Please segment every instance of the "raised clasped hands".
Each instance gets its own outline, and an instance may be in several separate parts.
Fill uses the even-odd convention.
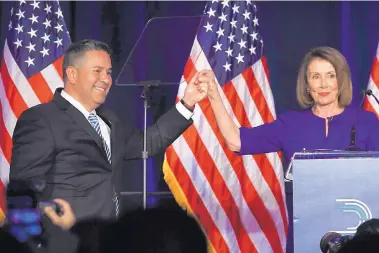
[[[202,100],[207,97],[212,98],[216,95],[218,91],[217,88],[217,84],[215,80],[214,74],[212,70],[202,70],[194,76],[187,86],[184,95],[183,99],[186,104],[193,106]]]

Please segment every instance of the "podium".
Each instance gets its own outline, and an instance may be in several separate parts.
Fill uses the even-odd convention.
[[[366,152],[326,151],[308,152],[306,151],[294,154],[292,162],[293,196],[294,253],[320,253],[320,239],[328,232],[335,232],[345,235],[354,235],[358,226],[366,220],[379,217],[379,203],[378,199],[379,191],[379,152]]]

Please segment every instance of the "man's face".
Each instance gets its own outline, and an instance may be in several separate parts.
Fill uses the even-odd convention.
[[[74,88],[77,95],[77,99],[85,106],[87,110],[92,111],[105,102],[106,97],[109,91],[112,84],[111,69],[111,59],[107,52],[100,50],[90,51],[86,52],[83,58],[79,60],[78,66],[76,68],[76,74],[74,80]]]

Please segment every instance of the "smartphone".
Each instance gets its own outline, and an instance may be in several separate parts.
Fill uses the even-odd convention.
[[[39,209],[41,213],[43,213],[46,206],[47,207],[51,207],[57,214],[57,215],[62,216],[63,214],[63,213],[60,207],[56,202],[52,201],[40,201],[42,202],[38,202],[37,208]]]
[[[21,242],[24,242],[33,237],[37,237],[42,234],[41,215],[42,213],[40,207],[39,209],[37,194],[34,186],[29,182],[12,180],[7,187],[7,224],[8,230],[15,238]]]

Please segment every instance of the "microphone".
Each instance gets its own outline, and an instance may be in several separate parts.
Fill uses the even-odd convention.
[[[371,89],[369,89],[364,92],[366,96],[367,95],[372,96],[379,105],[379,100],[378,99],[374,94]]]
[[[373,93],[371,89],[369,89],[362,92],[367,95],[372,95]]]
[[[350,151],[362,151],[360,148],[356,146],[356,128],[355,126],[357,119],[359,111],[363,103],[364,99],[366,95],[373,95],[371,90],[367,90],[362,92],[363,95],[359,106],[356,111],[353,123],[350,134],[350,142],[349,147],[345,150]],[[377,102],[379,103],[378,99]]]

